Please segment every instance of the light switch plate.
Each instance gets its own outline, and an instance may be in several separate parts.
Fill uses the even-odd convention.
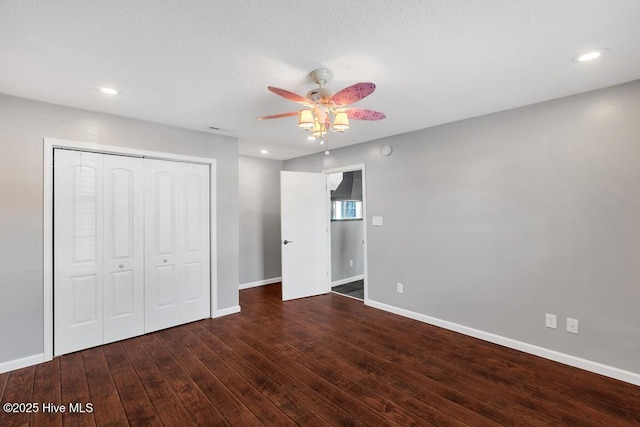
[[[545,319],[545,323],[546,327],[554,329],[558,328],[557,327],[557,316],[553,314],[547,313],[546,312]]]
[[[372,225],[375,226],[383,226],[383,217],[379,216],[372,216]]]

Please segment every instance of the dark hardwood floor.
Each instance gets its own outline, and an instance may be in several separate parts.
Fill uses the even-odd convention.
[[[210,319],[63,356],[43,364],[0,375],[1,403],[39,403],[39,413],[0,413],[0,426],[28,425],[233,425],[238,426],[279,425],[402,425],[468,426],[502,425],[623,426],[640,425],[640,388],[364,306],[361,302],[333,294],[281,303],[279,284],[240,291],[241,313],[217,319]],[[43,412],[43,402],[67,407],[65,413]],[[82,403],[85,413],[69,413],[69,403]]]

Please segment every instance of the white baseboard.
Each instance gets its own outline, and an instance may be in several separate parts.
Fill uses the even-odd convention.
[[[267,285],[280,282],[282,281],[282,277],[274,277],[276,278],[266,279],[262,280],[248,283],[240,284],[239,287],[240,290]]]
[[[241,308],[238,304],[237,306],[234,306],[223,309],[217,310],[217,311],[212,318],[216,318],[233,314],[241,312]]]
[[[0,373],[3,373],[22,368],[45,362],[44,352],[40,354],[38,354],[22,358],[0,363]]]
[[[357,275],[359,276],[355,276],[331,282],[332,287],[341,285],[364,279],[364,275]]]
[[[366,300],[365,304],[369,306],[409,318],[493,343],[575,367],[599,374],[636,385],[640,386],[640,373],[631,372],[603,364],[523,342],[451,322],[371,300]]]

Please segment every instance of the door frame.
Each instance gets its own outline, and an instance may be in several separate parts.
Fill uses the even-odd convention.
[[[362,174],[362,210],[363,220],[362,218],[363,234],[363,261],[364,283],[364,303],[367,304],[369,300],[368,295],[368,264],[367,247],[368,243],[367,234],[367,213],[366,190],[366,180],[365,163],[351,165],[321,170],[326,175],[337,173],[355,171],[361,170]],[[327,218],[327,227],[329,232],[328,247],[328,254],[329,272],[331,277],[331,215],[329,211]],[[330,193],[327,189],[328,204],[329,210],[331,206],[330,199]]]
[[[54,149],[58,148],[97,153],[143,158],[204,164],[209,166],[210,188],[209,196],[210,200],[209,216],[210,226],[210,317],[217,317],[217,225],[216,196],[217,192],[216,181],[216,160],[212,158],[199,157],[116,146],[51,138],[44,138],[43,185],[43,293],[44,347],[44,361],[49,361],[53,359],[53,340],[54,336],[53,319],[53,246],[53,161]]]

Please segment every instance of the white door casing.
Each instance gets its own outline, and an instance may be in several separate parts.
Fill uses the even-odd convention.
[[[158,160],[146,160],[145,166],[145,331],[150,332],[207,317],[209,313],[209,214],[209,166]]]
[[[330,292],[330,283],[328,251],[328,229],[327,225],[329,209],[325,174],[299,172],[281,171],[281,209],[282,295],[283,300],[287,300],[317,295]]]

